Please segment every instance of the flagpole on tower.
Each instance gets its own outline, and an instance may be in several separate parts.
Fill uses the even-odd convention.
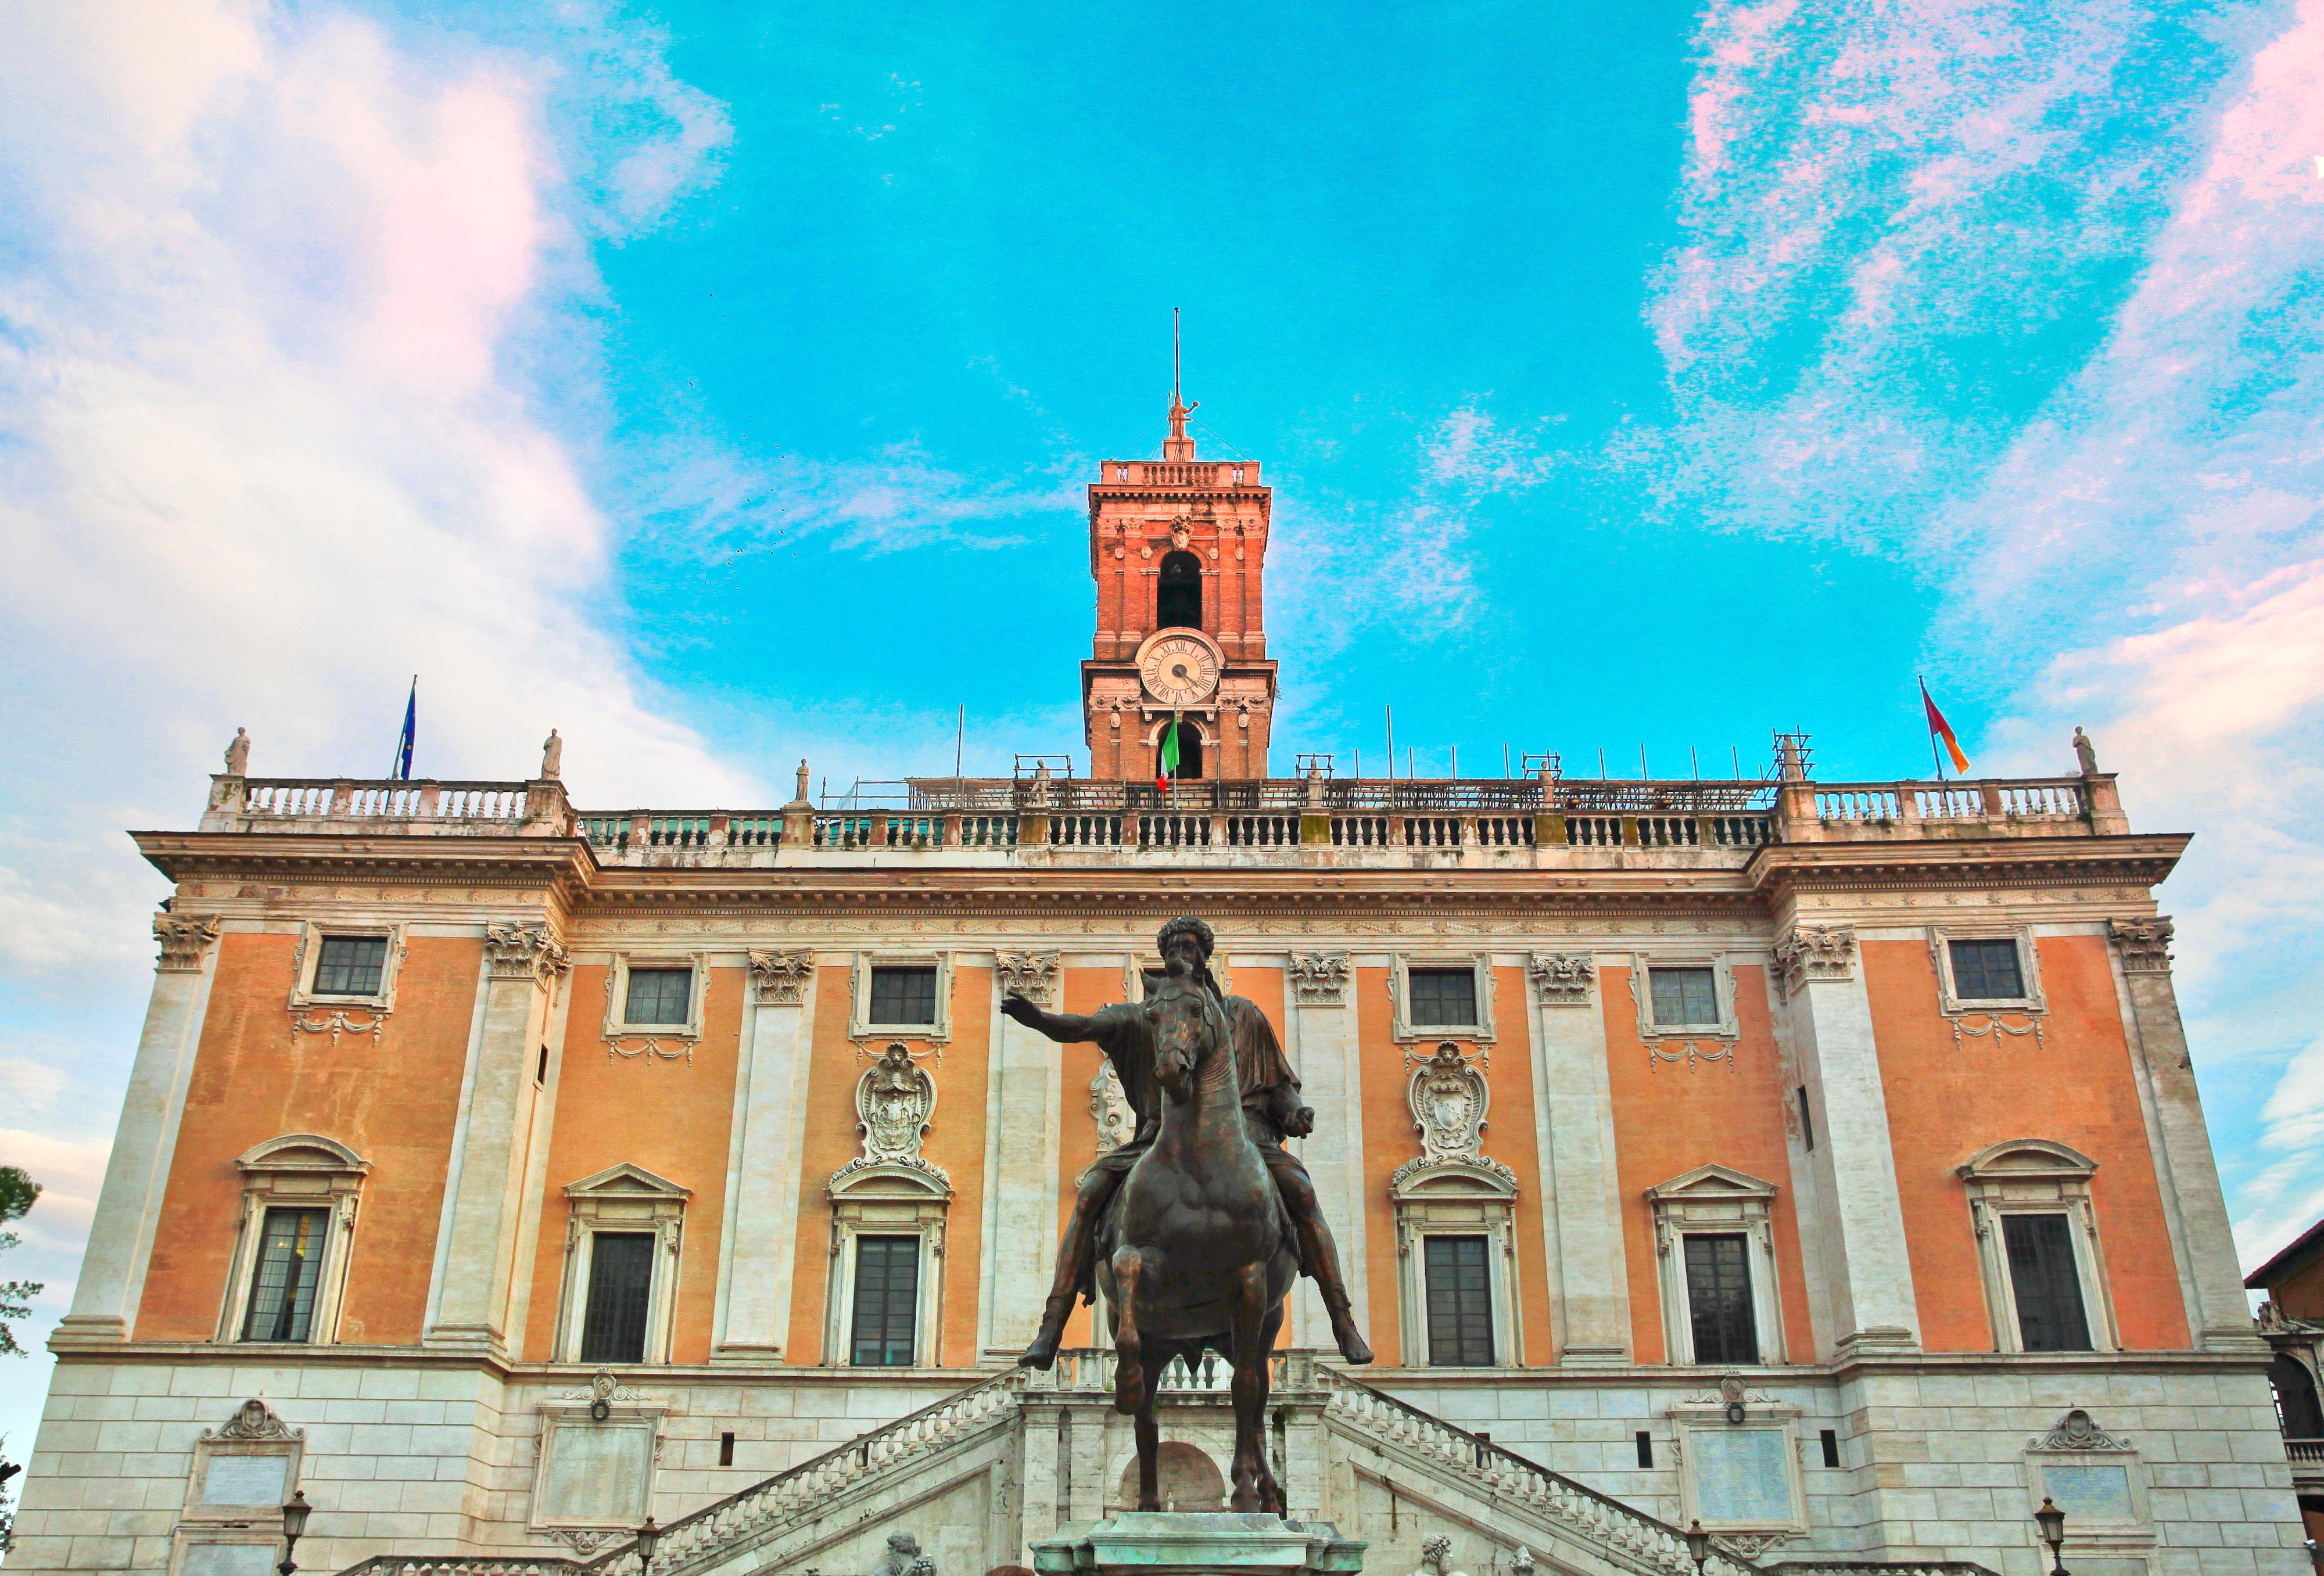
[[[1942,782],[1945,779],[1942,756],[1935,729],[1930,728],[1929,733],[1937,780]],[[1915,675],[1924,703],[1924,712],[1933,705],[1929,696],[1923,675]]]

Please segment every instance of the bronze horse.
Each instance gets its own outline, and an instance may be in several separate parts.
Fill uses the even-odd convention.
[[[1146,1001],[1162,1106],[1158,1135],[1130,1170],[1106,1215],[1098,1243],[1096,1278],[1112,1312],[1117,1360],[1115,1409],[1134,1415],[1139,1472],[1139,1510],[1158,1510],[1156,1390],[1172,1359],[1197,1363],[1206,1347],[1216,1350],[1231,1365],[1235,1430],[1231,1509],[1284,1513],[1284,1495],[1267,1461],[1264,1425],[1272,1353],[1298,1267],[1296,1240],[1278,1194],[1247,1129],[1231,1028],[1216,997],[1189,977],[1174,972]]]

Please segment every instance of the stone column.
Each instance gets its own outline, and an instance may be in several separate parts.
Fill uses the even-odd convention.
[[[1796,926],[1775,948],[1775,965],[1784,990],[1800,1063],[1815,1109],[1817,1192],[1829,1204],[1816,1222],[1801,1221],[1801,1230],[1820,1236],[1834,1330],[1818,1329],[1819,1357],[1847,1359],[1868,1351],[1918,1350],[1918,1318],[1868,997],[1858,969],[1855,933],[1846,927]]]
[[[1056,952],[996,953],[991,1091],[988,1108],[987,1188],[980,1288],[980,1346],[988,1356],[1013,1359],[1036,1335],[1056,1262],[1061,1138],[1062,1047],[999,1013],[1001,998],[1018,993],[1046,1008],[1055,1006],[1060,957]]]
[[[2255,1334],[2212,1148],[2199,1095],[2171,972],[2172,919],[2157,917],[2147,920],[2111,921],[2109,926],[2129,1010],[2130,1039],[2150,1084],[2165,1189],[2174,1202],[2195,1305],[2189,1311],[2199,1347],[2264,1352],[2265,1345]]]
[[[1534,954],[1529,961],[1537,1025],[1535,1072],[1537,1149],[1545,1190],[1542,1211],[1546,1258],[1556,1277],[1559,1362],[1568,1366],[1619,1366],[1631,1361],[1631,1329],[1603,1010],[1596,991],[1594,959],[1583,954]]]
[[[534,1044],[544,1030],[553,992],[569,967],[565,950],[545,925],[495,921],[486,925],[485,995],[466,1083],[470,1094],[451,1168],[440,1280],[429,1300],[435,1314],[423,1334],[423,1345],[508,1355],[508,1313],[522,1210],[525,1154],[521,1144],[520,1117],[534,1067]]]
[[[59,1344],[125,1341],[131,1333],[174,1148],[177,1123],[195,1056],[213,974],[208,964],[221,927],[216,917],[164,913],[155,915],[152,928],[161,948],[152,996],[69,1313],[52,1336]]]
[[[1324,1219],[1333,1231],[1360,1326],[1369,1323],[1361,1083],[1354,1009],[1350,999],[1351,968],[1345,953],[1292,954],[1286,972],[1293,1004],[1290,1048],[1305,1101],[1316,1111],[1315,1134],[1296,1146],[1314,1183]],[[1302,1345],[1331,1346],[1329,1321],[1312,1279],[1298,1281],[1296,1335]]]
[[[814,970],[811,952],[751,952],[747,956],[755,1000],[748,1016],[735,1092],[716,1332],[712,1353],[714,1363],[757,1363],[780,1359],[787,1342],[804,1135],[805,1101],[809,1059],[806,1022]]]

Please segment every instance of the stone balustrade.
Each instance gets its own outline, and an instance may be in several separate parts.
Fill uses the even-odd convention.
[[[895,857],[969,864],[1134,861],[1370,867],[1581,868],[1744,863],[1770,843],[2100,836],[2128,832],[2112,776],[1864,783],[1503,779],[1430,780],[1292,779],[1191,783],[1159,791],[1148,784],[1047,778],[920,779],[890,786],[891,804],[863,806],[862,784],[840,804],[749,810],[574,811],[560,783],[215,778],[203,832],[360,835],[579,837],[604,865],[886,863]]]

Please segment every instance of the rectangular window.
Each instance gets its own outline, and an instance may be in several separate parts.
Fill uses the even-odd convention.
[[[872,970],[870,1011],[870,1022],[880,1025],[908,1026],[933,1026],[936,1021],[937,969],[932,966],[875,967]]]
[[[1479,1023],[1475,970],[1468,968],[1425,968],[1408,971],[1409,1021],[1413,1028],[1451,1028],[1473,1027]]]
[[[322,942],[312,989],[313,995],[372,997],[378,995],[382,988],[388,941],[385,936],[324,936]]]
[[[1796,1086],[1795,1092],[1804,1148],[1812,1152],[1815,1147],[1815,1138],[1809,1094],[1804,1085]]]
[[[265,1211],[243,1339],[251,1341],[305,1342],[309,1341],[330,1211],[320,1208],[274,1208]]]
[[[1637,1467],[1644,1469],[1651,1469],[1655,1465],[1651,1432],[1642,1430],[1636,1433],[1635,1444]]]
[[[1746,1236],[1723,1234],[1687,1234],[1683,1240],[1694,1359],[1697,1364],[1757,1363],[1759,1356]]]
[[[1820,1430],[1822,1465],[1828,1469],[1838,1469],[1841,1464],[1836,1431],[1830,1429]]]
[[[1712,968],[1707,967],[1655,967],[1649,969],[1653,1023],[1658,1028],[1680,1026],[1717,1026],[1720,1021]]]
[[[853,1293],[851,1361],[859,1366],[910,1366],[914,1363],[921,1240],[918,1235],[867,1236],[856,1237],[856,1272]]]
[[[1434,1236],[1425,1238],[1425,1270],[1429,1359],[1432,1366],[1490,1367],[1495,1359],[1486,1236]]]
[[[656,1239],[655,1233],[608,1232],[595,1232],[579,1357],[582,1362],[633,1363],[644,1361]]]
[[[623,1022],[633,1025],[681,1026],[688,1021],[692,978],[691,968],[633,968],[629,971]]]
[[[735,1434],[732,1432],[723,1432],[720,1438],[719,1465],[724,1466],[731,1466],[734,1463],[735,1443]]]
[[[1955,994],[1961,1001],[2023,1000],[2025,994],[2017,945],[2015,940],[1951,940],[1949,945]]]
[[[2080,1351],[2093,1350],[2073,1250],[2070,1222],[2065,1214],[2004,1214],[2004,1236],[2023,1349],[2027,1351]]]

